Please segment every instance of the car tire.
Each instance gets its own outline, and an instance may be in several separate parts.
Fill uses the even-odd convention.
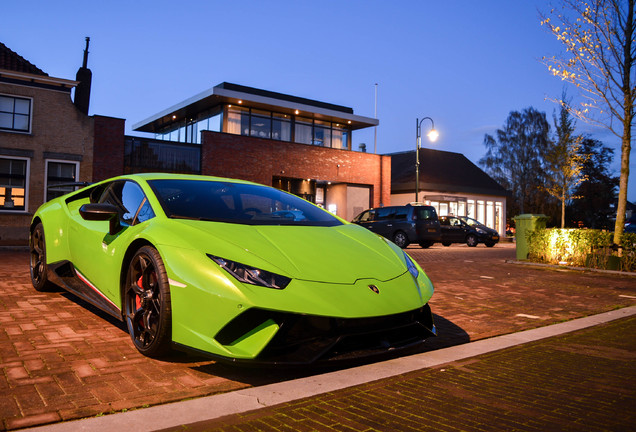
[[[433,244],[433,242],[429,241],[423,241],[419,243],[420,247],[426,249],[432,246]]]
[[[495,246],[495,243],[493,242],[485,242],[485,245],[490,248]]]
[[[43,292],[50,291],[55,287],[48,279],[48,267],[46,261],[46,245],[43,227],[42,223],[38,223],[32,231],[29,239],[30,259],[30,274],[32,284],[36,291]]]
[[[139,352],[149,357],[162,357],[171,351],[171,302],[168,278],[162,259],[157,250],[151,246],[143,246],[134,254],[128,266],[124,290],[124,318],[133,343]]]
[[[409,244],[408,236],[402,231],[397,231],[393,236],[393,242],[398,246],[403,249],[407,247]]]
[[[452,243],[450,242],[442,242],[442,245],[446,247],[452,246],[451,245]]]
[[[466,238],[466,244],[470,247],[476,247],[478,243],[478,240],[476,236],[472,234],[469,234]]]

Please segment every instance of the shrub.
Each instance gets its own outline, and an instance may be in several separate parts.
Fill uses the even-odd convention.
[[[582,229],[536,229],[528,233],[528,260],[553,264],[563,264],[582,267],[603,268],[609,268],[626,271],[636,271],[636,234],[630,233],[623,233],[620,246],[612,245],[613,234],[606,231]],[[621,256],[617,255],[620,249]]]

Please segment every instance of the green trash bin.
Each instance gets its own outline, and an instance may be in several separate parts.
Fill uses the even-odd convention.
[[[513,218],[516,225],[516,232],[515,236],[516,246],[516,258],[519,260],[524,260],[528,258],[529,249],[527,239],[528,233],[536,229],[540,229],[545,228],[547,220],[549,219],[546,215],[540,214],[522,214]]]

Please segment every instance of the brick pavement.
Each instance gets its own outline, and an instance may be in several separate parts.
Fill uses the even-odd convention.
[[[29,283],[27,253],[0,251],[0,365],[3,375],[0,379],[0,389],[8,395],[0,400],[0,427],[12,429],[127,410],[294,378],[299,375],[285,371],[267,371],[232,368],[199,358],[176,355],[162,362],[140,356],[132,346],[123,326],[64,292],[36,293]],[[636,304],[636,278],[620,276],[556,270],[504,264],[504,260],[514,258],[514,247],[501,245],[494,248],[436,247],[427,250],[409,248],[409,253],[422,264],[434,283],[436,291],[431,303],[440,331],[440,336],[432,340],[428,349],[436,348],[535,327],[630,305]]]
[[[623,319],[571,333],[494,352],[345,389],[249,412],[162,430],[163,432],[262,431],[536,431],[636,431],[636,337],[636,316]]]

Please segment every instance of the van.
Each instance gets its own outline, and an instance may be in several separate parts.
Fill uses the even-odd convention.
[[[412,243],[417,243],[423,248],[427,248],[436,242],[441,242],[441,233],[439,221],[435,208],[431,206],[412,204],[408,204],[404,206],[393,206],[374,208],[364,211],[355,217],[352,222],[362,226],[392,241],[401,248],[405,248]]]

